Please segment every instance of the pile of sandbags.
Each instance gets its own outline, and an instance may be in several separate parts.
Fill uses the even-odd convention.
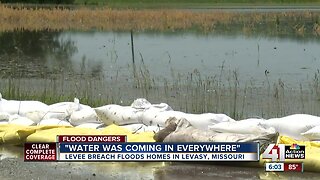
[[[258,134],[262,132],[270,132],[270,129],[273,129],[282,136],[288,136],[294,139],[299,140],[305,140],[316,141],[320,140],[320,117],[311,115],[303,114],[293,114],[295,115],[284,116],[286,117],[267,119],[269,120],[252,118],[238,121],[230,122],[224,122],[209,126],[208,129],[217,132],[229,133],[248,134]]]
[[[0,92],[0,124],[12,124],[28,126],[37,125],[47,125],[76,126],[92,128],[97,128],[102,127],[103,123],[99,119],[94,109],[86,105],[80,104],[79,99],[75,98],[73,102],[62,102],[50,105],[47,105],[41,102],[37,101],[23,101],[9,100],[3,99]]]
[[[264,152],[264,150],[269,144],[276,143],[277,138],[280,134],[280,141],[277,143],[292,144],[290,143],[304,144],[307,146],[306,151],[306,161],[308,168],[316,167],[320,167],[320,162],[319,158],[309,158],[312,156],[319,157],[316,155],[320,150],[320,133],[320,117],[304,114],[296,114],[279,118],[265,119],[253,118],[236,121],[225,114],[206,113],[200,114],[191,114],[173,110],[167,103],[153,104],[142,98],[137,99],[129,106],[123,106],[112,104],[94,108],[80,103],[79,99],[75,98],[73,102],[62,102],[50,105],[37,101],[26,101],[8,100],[4,99],[0,92],[0,144],[22,144],[25,142],[56,142],[56,135],[82,135],[101,135],[105,134],[114,135],[127,135],[128,142],[241,142],[260,142],[260,152]]]
[[[218,142],[259,142],[261,147],[263,151],[266,146],[277,141],[278,135],[274,128],[269,128],[265,131],[257,132],[255,134],[249,133],[222,132],[218,132],[210,130],[204,131],[200,129],[196,128],[187,120],[183,118],[180,119],[172,118],[166,121],[167,127],[155,134],[154,139],[159,142]]]
[[[102,121],[107,125],[111,124],[124,125],[141,123],[147,126],[159,127],[164,128],[166,120],[174,117],[178,119],[183,118],[187,119],[193,126],[200,129],[207,130],[209,125],[213,125],[222,122],[232,122],[236,121],[224,114],[205,113],[203,114],[191,114],[178,111],[174,111],[168,104],[164,103],[156,104],[152,104],[145,99],[141,98],[134,101],[130,106],[108,105],[95,108],[97,114],[101,121]]]

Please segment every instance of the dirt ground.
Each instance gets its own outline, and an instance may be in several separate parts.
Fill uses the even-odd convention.
[[[208,164],[182,163],[145,162],[144,163],[130,162],[114,162],[80,163],[58,162],[23,162],[23,149],[20,147],[6,147],[0,146],[0,167],[1,171],[0,175],[0,179],[78,179],[76,180],[85,179],[123,179],[127,180],[144,179],[150,180],[155,179],[160,180],[173,179],[171,180],[180,179],[186,180],[205,179],[272,179],[319,179],[319,173],[306,172],[302,173],[295,172],[291,173],[275,173],[265,172],[263,168],[240,167]]]

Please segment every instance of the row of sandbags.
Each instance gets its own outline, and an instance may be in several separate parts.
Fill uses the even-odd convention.
[[[129,142],[154,142],[153,135],[154,137],[154,132],[148,132],[134,133],[126,128],[115,125],[110,125],[106,127],[99,129],[81,128],[77,128],[70,126],[26,126],[10,124],[2,124],[0,127],[0,144],[22,145],[26,142],[56,142],[58,135],[125,135],[127,136],[126,140]]]
[[[7,100],[1,97],[0,93],[0,119],[2,123],[6,120],[14,124],[29,125],[73,125],[75,126],[86,123],[101,123],[98,118],[93,108],[86,105],[80,104],[79,99],[75,98],[73,102],[62,102],[49,105],[43,103],[38,101],[27,101]]]
[[[285,144],[290,145],[292,144],[305,145],[305,159],[299,159],[301,160],[293,159],[285,159],[285,163],[296,162],[304,162],[304,171],[311,171],[320,172],[320,142],[304,141],[298,141],[294,139],[287,136],[279,136],[274,127],[265,128],[261,127],[261,131],[255,131],[258,130],[252,127],[250,130],[249,128],[247,133],[243,130],[235,131],[233,127],[236,124],[230,124],[229,129],[222,125],[221,131],[229,131],[227,132],[221,132],[209,130],[206,131],[193,127],[189,121],[183,118],[179,119],[171,118],[166,121],[166,127],[155,134],[154,139],[158,142],[258,142],[260,145],[260,153],[265,151],[269,144]],[[260,167],[264,167],[266,162],[270,162],[272,160],[266,160],[261,157],[259,162],[242,163],[242,165],[255,166]],[[240,129],[245,127],[244,122],[238,124]],[[255,121],[253,120],[249,120],[246,122]]]
[[[220,132],[230,133],[249,134],[256,134],[260,132],[270,131],[270,128],[274,128],[276,132],[277,132],[281,135],[290,137],[297,140],[303,140],[316,141],[320,140],[320,117],[304,114],[296,114],[280,118],[274,118],[266,120],[264,119],[249,119],[232,122],[225,122],[213,125],[208,127],[208,129],[213,131]]]
[[[100,120],[107,124],[111,124],[113,123],[118,125],[133,124],[144,124],[148,126],[156,126],[164,128],[166,120],[173,118],[179,119],[184,118],[195,128],[203,130],[208,130],[227,133],[248,134],[255,134],[258,132],[270,131],[270,128],[274,128],[280,135],[288,136],[298,140],[310,140],[315,141],[320,140],[320,117],[306,114],[296,114],[280,118],[265,119],[259,118],[253,118],[236,121],[224,114],[205,113],[203,114],[191,114],[173,110],[170,106],[164,103],[158,104],[152,104],[144,99],[138,99],[133,102],[131,106],[110,105],[94,108]]]
[[[54,125],[65,126],[72,126],[80,128],[87,128],[96,129],[103,128],[107,125],[110,125],[110,123],[105,123],[101,121],[96,112],[95,109],[87,105],[80,104],[79,99],[75,98],[73,102],[64,102],[56,103],[51,105],[47,105],[41,102],[37,101],[25,101],[9,100],[3,99],[0,92],[0,124],[9,124],[27,126],[31,126],[35,125],[42,126],[50,126]],[[143,124],[139,123],[131,124],[133,123],[127,123],[123,127],[135,133],[150,131],[157,131],[161,128],[157,126],[147,126]]]
[[[112,124],[120,125],[132,131],[137,132],[152,131],[156,132],[165,127],[165,121],[173,117],[179,119],[184,118],[194,127],[203,130],[210,130],[218,132],[244,134],[254,134],[258,132],[268,131],[269,128],[274,128],[279,134],[291,137],[297,140],[308,140],[315,141],[320,140],[320,117],[304,114],[296,114],[280,118],[264,119],[248,119],[236,121],[224,114],[205,113],[203,114],[191,114],[173,110],[169,105],[164,103],[156,104],[152,104],[145,99],[141,98],[136,100],[129,106],[123,106],[112,104],[94,108],[86,105],[80,104],[79,100],[75,98],[74,102],[64,102],[48,105],[38,101],[23,101],[7,100],[1,97],[0,92],[0,124],[40,125],[59,125],[81,127],[86,127],[96,129]]]
[[[102,106],[94,109],[101,121],[105,123],[106,125],[111,124],[123,125],[132,124],[143,124],[149,126],[154,126],[164,128],[166,120],[170,118],[174,117],[178,119],[183,118],[187,119],[195,127],[201,129],[207,129],[208,126],[223,122],[232,122],[236,121],[224,114],[205,113],[203,114],[194,114],[186,113],[178,111],[174,111],[168,104],[164,103],[156,104],[152,104],[145,99],[139,98],[132,103],[131,106],[122,106],[113,104],[109,105]]]
[[[201,129],[194,127],[188,120],[184,118],[179,119],[171,118],[166,121],[166,127],[155,134],[154,139],[158,142],[256,142],[260,144],[260,152],[263,152],[268,145],[276,142],[278,138],[278,134],[275,129],[271,127],[258,132],[250,133],[225,132],[220,132],[209,130],[205,131]]]

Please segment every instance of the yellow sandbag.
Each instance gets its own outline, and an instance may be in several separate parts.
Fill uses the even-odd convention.
[[[134,134],[129,130],[125,128],[113,124],[108,126],[102,130],[102,133],[106,135],[126,135],[127,137],[127,142],[155,142],[154,138],[153,140],[154,133],[152,132],[143,132],[138,134]]]
[[[0,125],[0,144],[4,144],[21,145],[26,142],[26,138],[30,135],[37,132],[37,131],[42,130],[50,129],[55,128],[64,128],[64,126],[55,126],[57,125],[51,126],[27,126],[11,124],[8,124],[4,125]],[[40,140],[37,142],[41,142]]]
[[[293,144],[304,145],[309,148],[313,147],[314,148],[320,148],[320,144],[319,142],[307,141],[298,141],[287,136],[280,136],[279,141],[278,139],[278,143],[283,144],[291,144],[289,145]]]
[[[279,136],[278,143],[279,144],[284,144],[289,145],[296,144],[301,145],[305,145],[305,159],[292,159],[294,160],[289,159],[285,159],[285,163],[296,162],[303,162],[304,164],[304,170],[307,171],[311,171],[320,172],[320,143],[308,141],[298,141],[286,136]],[[261,155],[260,157],[260,165],[263,166],[265,162],[270,162],[270,160],[262,159]]]
[[[106,135],[128,135],[133,133],[129,130],[125,128],[118,126],[114,124],[112,124],[106,127],[102,130],[102,133]]]
[[[130,142],[155,142],[154,138],[153,140],[154,133],[152,132],[141,132],[143,133],[136,134],[132,134],[127,136],[127,141]]]
[[[127,142],[155,142],[153,138],[154,132],[145,132],[138,134],[132,134],[132,132],[122,127],[115,125],[110,125],[102,130],[99,130],[87,128],[76,128],[68,126],[25,126],[9,124],[0,125],[0,144],[6,144],[21,145],[26,142],[56,142],[56,136],[59,135],[127,135]]]
[[[0,125],[0,144],[6,144],[19,145],[24,143],[27,136],[28,136],[36,131],[36,128],[33,126],[26,126],[10,124],[5,124],[7,125]]]
[[[57,138],[57,135],[100,135],[102,134],[101,131],[95,129],[87,128],[76,128],[68,126],[62,126],[60,127],[48,129],[42,129],[38,130],[33,134],[29,135],[26,140],[28,142],[56,142]]]

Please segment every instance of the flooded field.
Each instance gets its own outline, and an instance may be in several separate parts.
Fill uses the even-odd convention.
[[[284,37],[257,34],[247,35],[236,32],[234,34],[177,32],[168,33],[154,32],[133,32],[134,48],[134,62],[132,56],[130,32],[106,32],[92,31],[88,32],[72,31],[14,31],[1,33],[0,38],[1,43],[0,66],[0,89],[4,97],[23,99],[37,99],[49,103],[65,100],[72,100],[74,96],[80,97],[81,102],[95,106],[113,103],[128,105],[135,99],[142,96],[153,102],[165,102],[171,105],[174,109],[193,113],[210,112],[224,113],[234,118],[238,119],[257,116],[266,118],[296,113],[306,113],[319,115],[320,91],[319,83],[320,51],[320,40],[318,36],[306,37],[289,34]]]

